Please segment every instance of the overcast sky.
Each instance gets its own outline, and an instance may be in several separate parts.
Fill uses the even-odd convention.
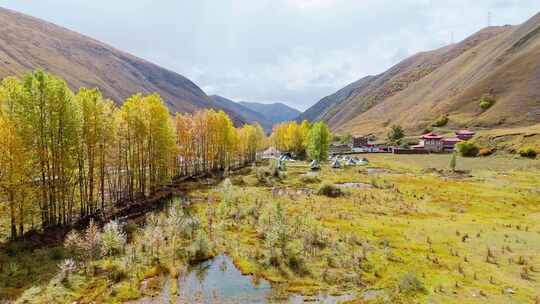
[[[382,72],[404,58],[417,52],[436,48],[451,42],[452,33],[456,42],[488,25],[488,11],[493,25],[518,24],[540,11],[540,0],[357,0],[105,0],[0,0],[0,5],[44,19],[92,37],[177,72],[191,79],[209,94],[218,94],[232,99],[264,102],[282,101],[302,111],[323,97],[364,76]]]

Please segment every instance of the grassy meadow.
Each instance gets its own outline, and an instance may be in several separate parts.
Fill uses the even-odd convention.
[[[288,163],[286,174],[272,184],[262,185],[254,172],[246,176],[237,176],[232,179],[240,210],[265,209],[259,206],[279,202],[292,232],[279,262],[267,262],[269,246],[261,236],[261,220],[249,219],[250,215],[242,213],[221,232],[223,246],[244,272],[259,274],[273,282],[284,283],[290,291],[307,293],[325,290],[331,293],[355,292],[361,298],[384,302],[450,303],[458,301],[465,303],[532,303],[540,296],[540,181],[540,169],[538,161],[503,157],[481,158],[457,158],[457,170],[470,170],[470,172],[448,173],[449,155],[402,155],[381,154],[367,156],[371,162],[369,168],[380,168],[372,170],[358,166],[335,170],[326,166],[314,176],[304,174],[309,171],[306,163]],[[334,198],[316,194],[322,181],[335,184],[362,183],[356,187],[341,187],[343,194]],[[212,192],[200,191],[192,194],[201,197],[212,196]],[[363,294],[365,290],[384,290],[380,291]],[[213,206],[203,204],[199,208],[206,209]],[[294,232],[296,224],[301,232]]]
[[[450,155],[412,155],[368,154],[370,165],[332,169],[326,163],[319,172],[311,173],[306,162],[288,162],[285,171],[279,171],[266,163],[243,169],[218,185],[209,181],[186,182],[182,186],[187,193],[182,206],[147,216],[145,220],[127,223],[123,227],[127,237],[126,243],[107,254],[91,256],[73,246],[58,244],[44,248],[24,248],[25,244],[14,243],[0,251],[0,297],[24,303],[120,303],[159,293],[166,277],[179,277],[189,265],[223,252],[230,256],[241,272],[269,280],[276,289],[303,294],[354,294],[358,303],[538,303],[540,293],[540,163],[536,160],[510,158],[501,156],[482,158],[457,158],[457,172],[448,171]],[[176,295],[180,286],[169,284],[170,294]],[[87,230],[79,236],[83,243],[90,238]],[[66,259],[75,260],[76,266],[66,267]]]

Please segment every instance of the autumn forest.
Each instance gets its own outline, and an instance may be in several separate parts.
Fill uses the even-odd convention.
[[[3,80],[0,87],[1,110],[0,115],[0,189],[8,200],[10,216],[11,238],[17,238],[30,228],[44,228],[60,225],[69,225],[80,218],[95,215],[106,215],[115,203],[134,200],[139,196],[149,195],[172,178],[234,168],[254,160],[258,150],[264,142],[265,134],[259,125],[246,125],[236,129],[227,114],[208,109],[192,114],[178,114],[173,117],[158,94],[147,95],[136,94],[128,98],[120,108],[111,100],[104,99],[98,89],[81,88],[75,95],[63,79],[41,71],[37,71],[22,78],[8,77]]]

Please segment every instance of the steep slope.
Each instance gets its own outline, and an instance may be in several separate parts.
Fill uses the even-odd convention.
[[[497,128],[540,124],[540,14],[538,14],[524,24],[512,27],[508,26],[499,34],[481,43],[441,66],[425,77],[411,84],[409,88],[385,99],[383,101],[338,127],[337,131],[346,132],[368,131],[376,132],[387,125],[397,123],[412,131],[420,131],[428,125],[438,116],[442,114],[449,115],[451,127]],[[485,112],[479,107],[478,100],[485,95],[489,95],[495,100],[495,104]]]
[[[272,131],[273,123],[263,115],[246,107],[239,103],[233,101],[224,97],[217,95],[211,95],[210,98],[215,101],[217,105],[229,111],[237,114],[241,119],[247,123],[252,124],[256,122],[260,124],[267,132]]]
[[[241,101],[240,104],[250,109],[263,115],[274,124],[287,121],[295,120],[301,112],[297,110],[282,103],[274,103],[268,104],[262,103]]]
[[[198,86],[188,79],[178,74],[131,55],[120,51],[98,41],[50,23],[16,12],[0,8],[0,78],[12,75],[20,76],[25,73],[40,68],[63,77],[74,90],[80,87],[99,87],[105,96],[119,102],[136,92],[146,93],[159,92],[173,112],[192,112],[199,108],[215,107],[219,108]]]
[[[326,120],[333,129],[340,132],[363,133],[383,133],[390,124],[398,123],[411,131],[419,131],[427,126],[440,114],[449,114],[450,122],[456,126],[473,126],[492,127],[500,125],[529,124],[539,123],[539,69],[540,59],[538,52],[540,19],[538,15],[520,26],[489,27],[480,31],[459,43],[428,52],[420,53],[406,59],[382,74],[365,78],[322,100],[304,114],[319,120]],[[491,95],[496,101],[493,107],[483,112],[478,106],[478,99],[484,95]]]
[[[297,117],[297,121],[301,121],[305,120],[314,121],[324,120],[325,117],[332,117],[336,111],[339,111],[338,105],[343,101],[350,97],[356,90],[361,90],[365,86],[366,86],[373,80],[374,76],[368,76],[350,84],[331,95],[325,97],[301,114]]]

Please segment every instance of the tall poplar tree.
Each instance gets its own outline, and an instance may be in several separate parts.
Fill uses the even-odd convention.
[[[327,126],[324,122],[318,122],[313,125],[309,133],[308,138],[308,155],[312,160],[316,160],[320,162],[326,160],[328,156],[328,149],[330,142],[331,135],[329,130]]]

